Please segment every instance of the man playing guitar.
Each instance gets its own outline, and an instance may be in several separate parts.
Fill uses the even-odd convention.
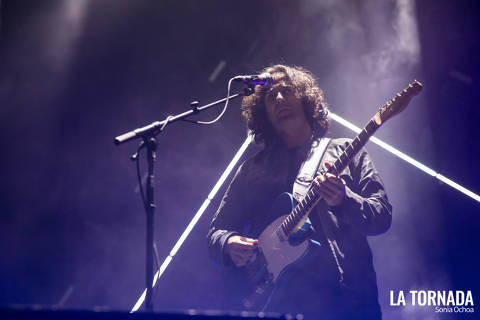
[[[316,253],[288,265],[273,282],[273,289],[267,290],[265,302],[255,306],[246,299],[253,290],[247,286],[252,276],[248,266],[255,262],[269,264],[257,257],[263,252],[259,238],[263,231],[276,217],[289,212],[279,212],[275,218],[267,214],[278,195],[284,192],[292,192],[292,187],[301,167],[310,151],[312,141],[324,137],[329,127],[328,114],[323,92],[317,85],[313,75],[303,68],[277,65],[263,69],[273,76],[274,84],[270,89],[256,86],[253,94],[244,98],[242,104],[243,116],[257,143],[263,144],[263,149],[241,165],[224,196],[214,217],[207,237],[211,256],[224,267],[226,308],[236,310],[249,308],[282,313],[303,313],[307,319],[382,319],[371,250],[366,237],[383,233],[390,227],[392,209],[385,192],[383,184],[367,152],[363,148],[352,158],[341,172],[327,171],[350,143],[349,139],[331,139],[320,162],[312,187],[322,200],[309,213],[310,223],[303,236],[317,245]]]

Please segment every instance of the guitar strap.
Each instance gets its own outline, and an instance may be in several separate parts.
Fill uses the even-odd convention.
[[[300,168],[299,172],[293,186],[293,197],[298,201],[302,200],[310,189],[313,181],[315,177],[321,161],[330,141],[330,138],[322,138],[321,140],[315,139],[312,143],[310,151],[306,159]],[[343,283],[343,274],[344,272],[339,262],[338,255],[343,256],[343,254],[339,248],[331,229],[329,227],[327,204],[323,201],[321,201],[314,210],[317,210],[314,214],[318,214],[318,218],[320,219],[319,224],[326,238],[329,247],[338,269],[339,275],[339,281]]]
[[[314,139],[312,143],[311,148],[307,157],[301,166],[297,177],[294,182],[292,194],[297,201],[301,201],[305,196],[309,190],[320,164],[320,160],[321,160],[330,141],[330,138],[322,138],[321,140]]]

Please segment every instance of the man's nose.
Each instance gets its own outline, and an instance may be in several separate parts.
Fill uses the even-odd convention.
[[[276,100],[279,101],[284,100],[284,98],[281,92],[279,91],[276,96]]]

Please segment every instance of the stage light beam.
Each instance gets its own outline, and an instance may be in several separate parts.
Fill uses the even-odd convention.
[[[426,173],[468,196],[477,201],[480,202],[480,195],[473,192],[455,182],[448,178],[438,173],[434,170],[416,160],[397,149],[379,139],[374,136],[370,138],[371,141],[405,161],[416,167]],[[359,133],[361,129],[350,122],[335,114],[329,111],[330,118],[342,125],[355,132],[355,133]]]

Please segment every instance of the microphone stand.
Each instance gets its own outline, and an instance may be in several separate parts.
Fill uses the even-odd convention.
[[[146,201],[145,205],[147,217],[146,252],[146,288],[145,311],[152,312],[153,310],[152,294],[153,288],[153,268],[154,232],[154,215],[156,206],[154,199],[154,165],[156,158],[156,149],[157,145],[155,136],[164,130],[168,124],[181,120],[192,122],[193,121],[185,119],[190,115],[195,114],[227,101],[228,100],[253,94],[253,86],[244,88],[243,92],[237,93],[198,108],[198,102],[192,102],[190,110],[184,112],[174,116],[167,116],[163,121],[156,121],[146,126],[129,131],[114,138],[115,145],[119,145],[135,139],[142,139],[138,150],[145,147],[147,148],[148,175],[146,183]],[[136,159],[138,156],[138,152],[131,158]]]

